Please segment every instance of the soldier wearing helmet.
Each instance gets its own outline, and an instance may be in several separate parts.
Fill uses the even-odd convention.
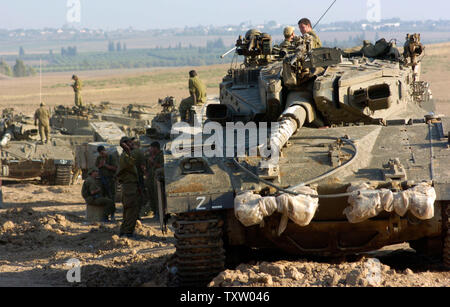
[[[295,28],[291,26],[287,26],[289,27],[284,28],[283,34],[284,34],[285,39],[280,45],[280,49],[283,49],[291,47],[295,36]]]

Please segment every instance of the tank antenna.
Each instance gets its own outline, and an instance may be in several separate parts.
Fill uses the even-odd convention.
[[[337,1],[338,0],[334,0],[332,4],[330,6],[320,18],[314,26],[313,29],[317,28],[316,27],[320,22],[323,18],[334,5]]]
[[[40,57],[40,101],[38,102],[42,103],[42,61]]]

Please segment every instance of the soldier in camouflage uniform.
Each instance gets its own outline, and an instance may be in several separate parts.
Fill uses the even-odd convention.
[[[78,76],[74,75],[72,76],[72,80],[74,80],[74,84],[72,86],[74,90],[75,96],[75,105],[80,108],[83,107],[83,103],[81,94],[82,84],[81,80],[79,80]]]
[[[200,105],[206,102],[207,98],[206,87],[204,83],[199,79],[195,70],[189,71],[189,84],[188,82],[189,87],[190,97],[182,100],[180,104],[179,110],[182,121],[188,121],[189,118],[188,113],[193,105]]]
[[[295,36],[295,32],[294,34],[295,28],[293,27],[289,26],[283,29],[285,30],[283,32],[285,39],[280,45],[280,49],[284,49],[288,48],[292,46],[293,40]]]
[[[141,211],[145,204],[146,197],[145,196],[145,189],[144,176],[146,163],[145,160],[145,155],[143,151],[141,150],[140,146],[140,142],[137,138],[133,138],[131,139],[132,143],[131,156],[135,161],[137,170],[138,178],[138,184],[140,191],[138,198],[139,211]]]
[[[98,176],[98,169],[90,169],[88,173],[88,177],[83,184],[82,189],[82,195],[88,205],[93,206],[100,206],[104,208],[103,217],[102,221],[107,222],[110,215],[111,217],[111,221],[114,221],[114,214],[116,210],[114,202],[110,199],[102,196],[101,192],[101,188],[97,184],[96,179]]]
[[[158,142],[153,142],[150,147],[148,154],[149,154],[147,161],[147,168],[146,185],[149,192],[150,198],[150,203],[151,209],[154,213],[155,218],[159,218],[158,209],[158,201],[157,182],[158,176],[163,175],[163,171],[164,161],[163,153]]]
[[[103,196],[109,198],[115,202],[116,198],[116,180],[115,175],[118,167],[118,163],[117,158],[113,155],[107,152],[104,146],[99,146],[97,149],[99,155],[96,160],[95,165],[99,170],[100,177],[102,185],[102,192]]]
[[[40,105],[40,108],[36,110],[34,117],[35,121],[35,126],[37,126],[38,125],[41,142],[44,143],[44,135],[45,137],[45,143],[48,143],[49,139],[50,124],[49,122],[50,118],[50,114],[49,109],[45,107],[45,103],[43,101]]]
[[[308,35],[312,37],[312,49],[320,48],[322,47],[322,43],[319,37],[316,33],[312,28],[312,26],[310,20],[306,18],[303,18],[298,22],[299,28],[303,36],[304,36]]]
[[[135,159],[131,155],[132,143],[128,137],[123,137],[120,141],[120,145],[123,149],[123,153],[120,157],[119,166],[117,177],[122,186],[123,219],[120,229],[120,236],[132,237],[133,236],[137,220],[139,216],[139,212],[138,195],[139,191],[138,182],[138,176]]]

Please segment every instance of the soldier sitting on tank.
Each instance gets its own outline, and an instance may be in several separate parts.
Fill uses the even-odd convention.
[[[194,70],[189,72],[189,87],[190,97],[186,98],[181,101],[179,109],[181,120],[187,122],[190,118],[190,113],[192,106],[196,105],[200,105],[206,102],[207,100],[206,86],[199,78],[196,71]]]
[[[43,145],[44,143],[44,135],[45,137],[45,143],[48,143],[49,139],[50,123],[49,124],[50,118],[50,114],[49,109],[45,107],[45,103],[43,101],[40,105],[40,108],[37,109],[34,116],[35,122],[35,126],[38,126],[39,130],[40,138]]]
[[[286,49],[293,46],[293,43],[295,35],[295,28],[291,26],[286,26],[288,27],[285,27],[283,32],[285,39],[280,45],[280,49]]]
[[[85,200],[88,206],[92,206],[103,207],[103,213],[102,222],[109,222],[109,218],[111,215],[111,222],[115,221],[114,216],[115,211],[116,211],[114,202],[110,199],[102,196],[101,189],[97,184],[96,179],[99,174],[97,169],[93,168],[88,171],[88,176],[83,184],[82,189],[82,196]]]
[[[312,26],[310,20],[306,18],[302,18],[298,23],[299,28],[301,33],[302,33],[303,37],[306,37],[308,34],[312,39],[312,44],[311,48],[313,49],[320,48],[322,47],[322,43],[319,37],[316,33],[312,28]]]
[[[115,176],[118,166],[118,162],[115,156],[107,152],[104,146],[98,146],[97,150],[99,154],[96,160],[95,165],[99,170],[100,180],[101,178],[102,196],[107,197],[115,202],[116,188],[116,181]]]

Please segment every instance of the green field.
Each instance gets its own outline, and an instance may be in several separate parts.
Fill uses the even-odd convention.
[[[226,63],[225,60],[220,59],[220,55],[224,53],[228,48],[224,47],[219,48],[199,47],[179,47],[175,48],[136,49],[117,52],[87,52],[79,53],[74,56],[63,56],[60,54],[36,54],[24,55],[21,59],[27,64],[39,70],[39,61],[42,60],[42,72],[54,72],[77,71],[119,69],[162,67],[201,66]],[[13,63],[17,57],[12,55],[2,57],[6,62]]]

